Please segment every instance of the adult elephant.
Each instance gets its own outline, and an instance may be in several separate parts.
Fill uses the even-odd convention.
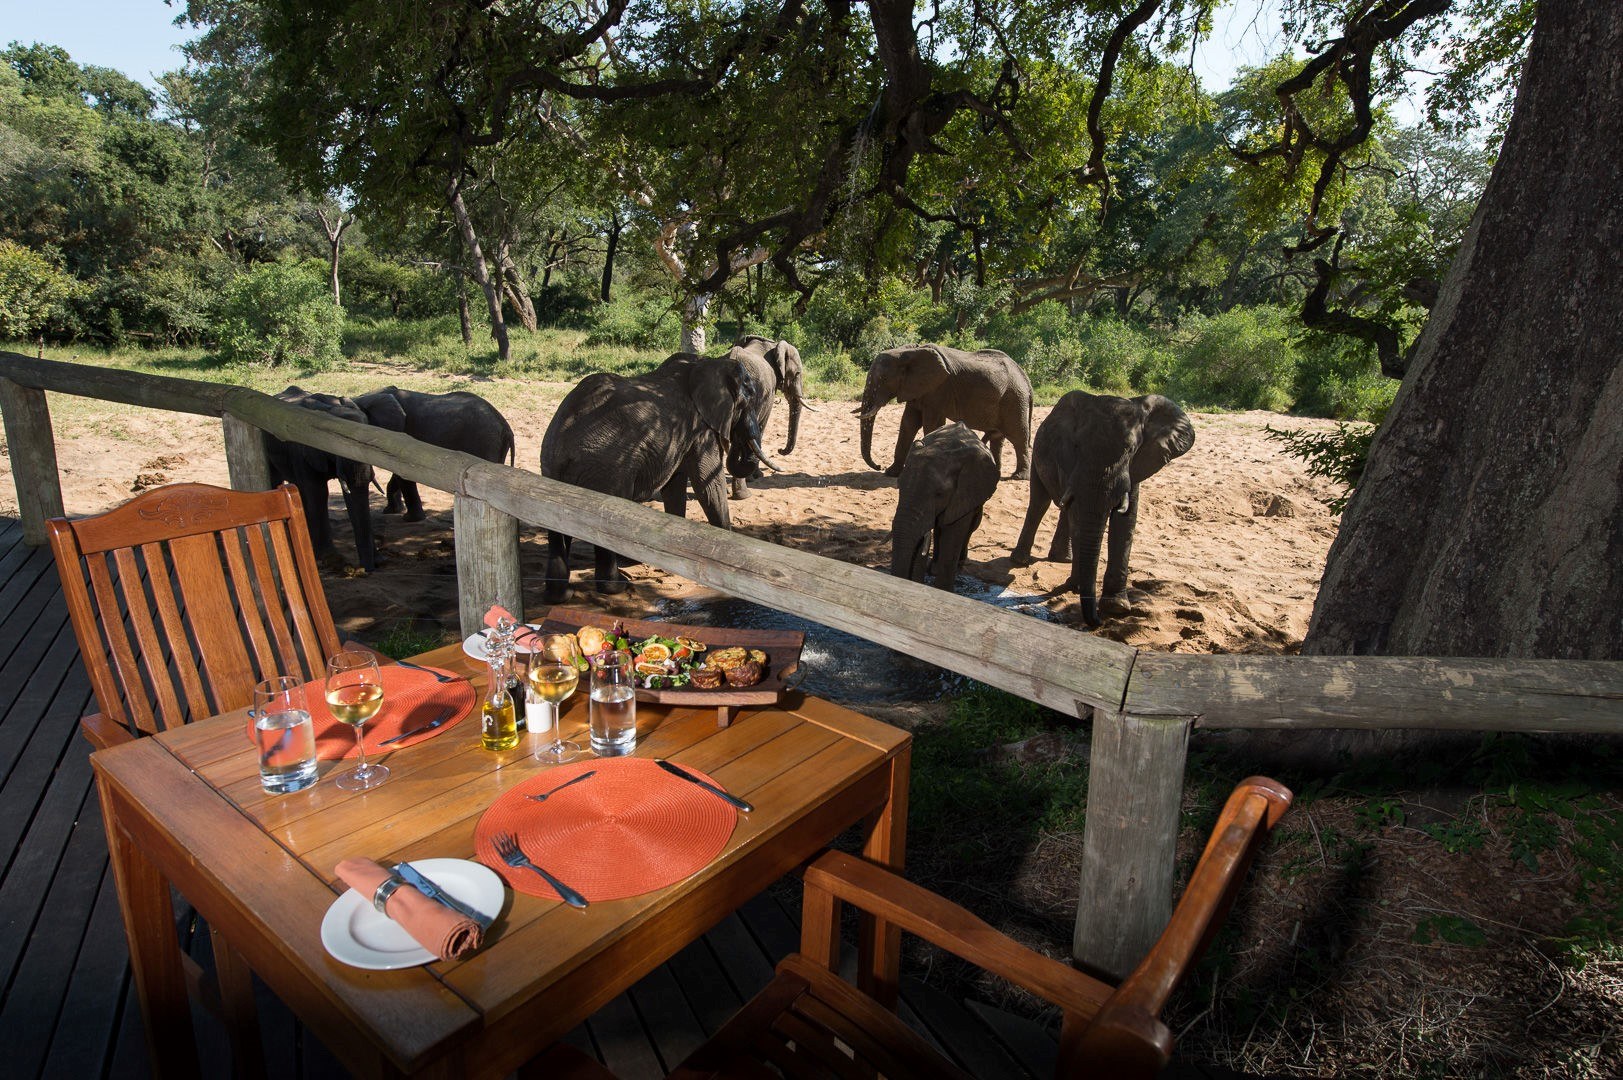
[[[1011,559],[1015,566],[1030,565],[1035,533],[1051,502],[1060,506],[1060,519],[1047,557],[1051,560],[1073,559],[1069,585],[1079,592],[1084,620],[1091,626],[1099,625],[1101,612],[1118,616],[1131,610],[1125,595],[1141,482],[1187,451],[1194,443],[1194,430],[1187,416],[1173,401],[1155,394],[1130,399],[1073,391],[1063,396],[1035,434],[1029,507]],[[1108,520],[1109,548],[1101,603],[1095,592],[1098,559]]]
[[[583,379],[561,402],[544,436],[540,461],[543,476],[640,503],[660,496],[668,513],[685,516],[687,487],[690,482],[709,523],[731,529],[723,462],[738,424],[761,461],[775,470],[778,465],[761,447],[752,409],[760,390],[747,366],[731,358],[675,354],[649,375],[631,379],[600,372]],[[570,536],[550,530],[545,601],[557,604],[568,598]],[[613,595],[627,588],[617,554],[600,546],[595,549],[597,590]]]
[[[493,463],[514,462],[514,434],[508,422],[492,404],[475,394],[459,390],[443,394],[427,394],[391,386],[353,399],[373,424],[449,450],[465,452]],[[416,483],[393,475],[386,488],[386,513],[404,512],[404,521],[422,521],[425,517]]]
[[[298,489],[316,555],[326,560],[338,561],[328,513],[329,480],[339,479],[348,516],[355,536],[358,565],[367,572],[376,569],[376,551],[369,504],[369,490],[374,478],[372,466],[300,443],[284,441],[268,433],[262,433],[272,483],[292,482]],[[300,407],[362,424],[369,423],[368,416],[352,398],[305,391],[291,385],[275,397]]]
[[[892,528],[892,574],[923,583],[928,569],[937,588],[952,590],[971,537],[981,522],[984,505],[996,489],[1000,464],[986,445],[961,421],[931,431],[910,453],[899,477],[899,497]]]
[[[730,357],[748,367],[759,388],[752,410],[756,428],[764,438],[777,392],[782,391],[789,404],[789,428],[785,446],[779,452],[782,456],[792,453],[796,443],[802,410],[816,411],[804,401],[802,360],[797,348],[785,340],[750,335],[739,338],[728,352]],[[747,481],[761,477],[760,465],[742,429],[734,431],[727,459],[727,470],[732,479],[732,499],[742,499],[749,496]]]
[[[965,351],[929,344],[897,347],[878,354],[869,370],[859,413],[861,417],[861,453],[871,468],[880,469],[872,454],[873,421],[881,408],[892,399],[905,403],[893,462],[885,474],[899,475],[916,434],[932,431],[950,420],[961,420],[969,427],[987,434],[993,457],[999,459],[1004,438],[1013,441],[1017,463],[1011,479],[1028,479],[1031,438],[1032,389],[1025,371],[1006,354],[996,350]]]

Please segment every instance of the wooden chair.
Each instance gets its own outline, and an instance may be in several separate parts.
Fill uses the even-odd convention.
[[[297,488],[287,484],[267,492],[242,492],[189,482],[153,489],[105,513],[76,520],[51,519],[46,526],[74,629],[100,712],[81,718],[82,732],[99,749],[251,704],[254,684],[273,675],[322,676],[327,657],[340,649],[339,637],[325,598]],[[250,971],[236,951],[211,928],[219,1000],[190,956],[182,958],[193,995],[222,1014],[230,1034],[236,1073],[246,1076],[265,1075]]]
[[[106,513],[76,520],[51,519],[47,529],[78,643],[100,711],[80,721],[86,737],[99,748],[249,705],[255,683],[276,674],[318,678],[340,643],[321,584],[297,490],[289,484],[267,492],[240,492],[199,484],[177,484],[151,490]]]
[[[1158,1015],[1220,926],[1257,848],[1291,803],[1291,792],[1272,780],[1252,777],[1238,785],[1226,804],[1186,890],[1156,944],[1127,978],[1114,988],[1063,963],[1028,950],[958,906],[874,864],[841,852],[827,852],[805,870],[801,951],[782,960],[773,981],[669,1075],[671,1080],[717,1077],[867,1077],[968,1079],[966,1075],[891,1011],[838,976],[840,905],[848,902],[1024,988],[1063,1009],[1056,1077],[1126,1079],[1155,1076],[1170,1058],[1174,1039]],[[574,1049],[560,1044],[545,1056],[550,1077],[603,1076],[601,1068]]]

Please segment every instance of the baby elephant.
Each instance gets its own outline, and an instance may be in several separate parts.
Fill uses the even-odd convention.
[[[976,433],[960,421],[931,431],[908,453],[899,477],[899,500],[893,523],[892,546],[892,574],[923,583],[927,568],[934,576],[935,587],[952,591],[958,571],[967,553],[970,538],[982,520],[983,506],[997,488],[1000,463]],[[929,556],[932,532],[934,539],[933,557]]]

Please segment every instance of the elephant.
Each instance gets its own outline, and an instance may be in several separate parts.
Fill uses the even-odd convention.
[[[514,436],[510,425],[496,408],[479,395],[463,391],[434,395],[389,386],[354,399],[373,425],[410,436],[446,449],[465,452],[493,463],[514,462]],[[394,475],[387,484],[385,513],[404,513],[404,521],[413,522],[425,519],[417,484]]]
[[[376,551],[369,504],[369,487],[375,482],[372,466],[296,442],[286,442],[266,432],[262,434],[272,485],[288,481],[298,487],[315,554],[324,559],[338,560],[328,513],[329,481],[336,478],[341,482],[348,517],[354,531],[359,567],[368,571],[376,569]],[[368,424],[368,416],[352,398],[305,391],[294,385],[275,395],[281,400],[345,420]]]
[[[601,372],[587,376],[561,401],[543,438],[540,459],[543,476],[602,493],[641,502],[660,497],[667,512],[684,517],[689,482],[709,522],[717,527],[731,529],[723,464],[732,434],[739,426],[760,461],[776,471],[780,466],[762,448],[752,409],[761,391],[747,366],[729,357],[705,357],[678,352],[647,376],[629,378]],[[569,595],[568,559],[573,538],[557,531],[549,531],[547,580],[544,596],[547,603],[562,603]],[[613,595],[628,587],[617,554],[601,547],[596,548],[596,588]]]
[[[798,349],[785,340],[750,335],[738,338],[729,352],[730,357],[747,365],[761,390],[753,406],[754,422],[764,438],[777,391],[782,391],[790,404],[789,428],[785,446],[779,451],[780,455],[789,455],[795,447],[802,410],[815,411],[804,399],[802,361]],[[744,432],[739,428],[733,432],[727,460],[727,470],[732,479],[732,499],[748,498],[747,482],[762,475]]]
[[[860,408],[862,456],[871,468],[880,469],[872,454],[874,417],[893,398],[905,404],[894,459],[886,474],[898,476],[917,432],[932,431],[950,420],[962,420],[968,427],[986,433],[994,457],[999,459],[1004,438],[1013,440],[1017,463],[1011,479],[1028,480],[1031,439],[1032,389],[1025,371],[1006,354],[996,350],[969,352],[941,346],[924,344],[898,347],[879,353],[870,367]]]
[[[961,421],[932,430],[911,451],[899,477],[899,499],[892,526],[892,575],[923,582],[927,567],[934,575],[933,585],[951,591],[971,538],[982,519],[983,506],[995,491],[999,477],[999,462],[988,447]],[[933,534],[934,557],[927,559]]]
[[[1052,501],[1060,506],[1060,517],[1048,556],[1049,560],[1073,559],[1068,585],[1080,593],[1083,619],[1091,626],[1099,625],[1101,613],[1119,615],[1131,610],[1125,595],[1141,482],[1190,449],[1196,436],[1188,417],[1173,401],[1155,394],[1130,399],[1072,391],[1063,396],[1039,428],[1034,443],[1029,507],[1010,561],[1017,566],[1030,565],[1036,530]],[[1102,603],[1095,593],[1098,558],[1108,519],[1109,544]]]

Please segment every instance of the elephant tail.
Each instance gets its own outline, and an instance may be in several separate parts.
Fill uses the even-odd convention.
[[[516,466],[516,440],[511,427],[503,417],[505,448],[505,458],[508,466]]]

